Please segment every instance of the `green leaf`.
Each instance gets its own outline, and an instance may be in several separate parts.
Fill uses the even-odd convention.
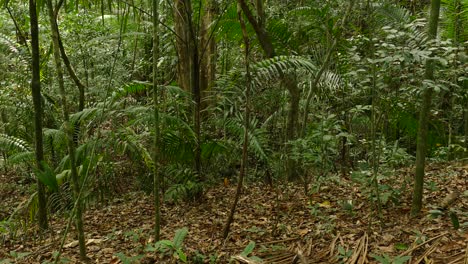
[[[396,256],[392,263],[393,264],[403,264],[410,260],[411,258],[411,256],[398,256],[397,258]]]
[[[178,229],[175,234],[173,241],[174,246],[176,249],[180,249],[182,245],[183,241],[188,233],[188,229],[187,227],[183,227],[185,228]]]
[[[408,245],[407,245],[403,243],[396,243],[395,245],[395,249],[400,250],[406,250],[408,249]]]
[[[454,228],[455,229],[459,229],[460,225],[458,217],[456,213],[452,211],[449,214],[452,225]]]
[[[392,262],[389,256],[385,254],[383,256],[379,256],[374,254],[371,254],[369,255],[380,263],[383,264],[392,264]]]
[[[444,214],[441,210],[437,209],[432,209],[434,210],[429,210],[429,212],[432,218],[436,218]]]
[[[253,252],[255,245],[256,245],[254,241],[250,241],[249,243],[244,249],[241,254],[242,256],[246,257]]]
[[[150,244],[147,244],[145,248],[145,251],[150,252],[154,252],[158,249],[157,248]]]
[[[164,251],[171,249],[174,249],[175,247],[173,242],[169,240],[161,240],[155,243],[156,248],[157,248]]]
[[[30,252],[22,252],[10,251],[10,256],[11,256],[16,259],[21,259],[31,254]]]
[[[43,171],[42,171],[38,169],[34,169],[35,173],[39,180],[43,183],[53,191],[55,192],[58,191],[58,184],[56,176],[54,171],[44,162],[42,162]]]
[[[182,251],[183,250],[179,248],[179,249],[176,250],[177,255],[180,260],[184,263],[187,263],[187,258],[186,254]]]

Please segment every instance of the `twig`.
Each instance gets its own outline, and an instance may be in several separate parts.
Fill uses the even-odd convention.
[[[301,238],[299,237],[296,237],[292,238],[284,239],[280,240],[270,241],[260,243],[256,243],[256,245],[263,245],[274,244],[283,242],[287,242],[297,240]],[[223,249],[225,250],[227,250],[240,249],[246,247],[244,246],[237,246],[233,247],[229,247]]]
[[[461,256],[455,259],[450,262],[446,263],[449,264],[455,264],[459,263],[463,260],[464,256]]]
[[[353,264],[357,262],[359,260],[358,264],[364,263],[366,256],[366,255],[361,254],[363,253],[367,254],[368,241],[368,237],[366,232],[358,241],[356,248],[358,248],[357,249],[353,255],[347,263],[349,264]]]
[[[467,240],[467,245],[465,251],[465,255],[464,264],[468,264],[468,242]]]
[[[421,262],[427,257],[434,252],[437,247],[440,243],[440,237],[423,255],[416,261],[412,264],[419,264]]]
[[[367,233],[365,235],[364,247],[364,251],[362,255],[361,254],[362,258],[361,258],[358,263],[360,264],[364,264],[366,261],[368,249],[368,241],[369,239]]]
[[[407,250],[399,255],[399,257],[405,256],[410,253],[426,244],[427,244],[435,240],[448,234],[448,232],[445,232],[441,234],[422,243],[412,248]]]
[[[330,257],[333,257],[335,249],[336,243],[340,235],[339,233],[338,233],[334,240],[332,242],[330,246]]]

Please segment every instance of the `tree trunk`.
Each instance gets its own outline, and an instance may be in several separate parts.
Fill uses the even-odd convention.
[[[246,79],[245,108],[244,133],[241,164],[239,176],[237,185],[235,198],[231,208],[231,210],[225,225],[223,232],[223,238],[226,239],[229,233],[231,223],[233,222],[235,212],[240,196],[242,190],[243,182],[244,177],[247,165],[248,155],[248,135],[250,119],[250,93],[251,81],[249,65],[249,52],[250,40],[249,42],[246,26],[242,18],[242,15],[239,9],[238,16],[242,30],[244,43],[245,47],[245,57]]]
[[[189,50],[190,35],[188,27],[188,18],[187,14],[184,0],[174,0],[174,30],[178,37],[176,37],[176,48],[178,57],[177,72],[177,81],[179,86],[184,90],[189,92],[191,90],[190,85],[190,62],[191,60]]]
[[[193,112],[194,126],[194,130],[196,138],[195,147],[195,161],[195,171],[197,172],[199,180],[204,180],[201,170],[201,113],[201,100],[200,77],[200,68],[198,48],[196,44],[196,39],[193,26],[191,26],[191,36],[192,42],[191,55],[192,59],[191,64],[192,68],[191,70],[192,76],[191,74],[192,95],[194,102]]]
[[[32,66],[32,77],[31,86],[34,108],[35,140],[35,154],[37,166],[40,171],[44,170],[42,163],[44,161],[43,144],[43,133],[42,135],[43,123],[42,119],[43,117],[42,98],[41,94],[40,71],[40,63],[39,40],[38,19],[36,5],[36,0],[29,0],[29,8],[31,32]],[[38,209],[38,221],[40,229],[44,230],[48,228],[47,210],[44,184],[37,177]]]
[[[461,84],[465,92],[464,99],[465,103],[463,104],[463,108],[464,116],[463,114],[464,124],[464,129],[463,127],[464,132],[464,136],[465,160],[465,164],[468,164],[468,80],[463,80]],[[468,51],[465,52],[468,54]]]
[[[421,108],[419,116],[419,124],[417,138],[416,163],[414,187],[413,194],[411,214],[413,216],[419,215],[422,207],[423,189],[425,169],[425,161],[427,149],[428,121],[429,123],[430,108],[433,91],[433,89],[429,87],[423,91]],[[431,8],[428,37],[430,40],[436,38],[439,18],[440,4],[440,0],[431,0]],[[430,59],[427,59],[425,67],[425,79],[430,80],[434,80],[434,61]]]
[[[204,180],[201,169],[201,118],[200,114],[201,110],[200,68],[200,62],[198,36],[192,20],[192,9],[190,0],[176,0],[175,5],[175,9],[176,33],[180,36],[180,40],[184,45],[178,46],[179,60],[179,67],[183,68],[183,72],[179,70],[179,79],[182,81],[179,85],[184,89],[188,90],[191,88],[193,102],[193,107],[192,111],[194,131],[196,139],[194,150],[194,167],[200,181]],[[187,86],[186,80],[187,76],[189,81]]]
[[[154,168],[154,183],[153,188],[154,196],[155,218],[155,225],[154,229],[155,235],[155,240],[159,242],[160,236],[160,221],[161,217],[160,212],[160,185],[159,162],[158,164],[159,156],[159,138],[160,134],[159,123],[159,100],[158,77],[157,79],[158,73],[159,47],[159,9],[158,11],[159,4],[159,0],[153,0],[153,93],[154,115],[155,121],[154,127],[155,131],[153,156]]]
[[[216,45],[215,40],[213,35],[213,31],[210,26],[214,20],[217,10],[217,6],[216,1],[210,0],[207,4],[201,23],[201,30],[200,35],[201,35],[199,48],[200,58],[200,86],[202,98],[202,109],[205,109],[209,103],[205,100],[210,97],[208,96],[210,91],[214,84],[215,79],[216,63]]]
[[[69,112],[64,83],[63,72],[61,63],[58,26],[56,19],[58,13],[59,7],[54,11],[52,3],[52,0],[47,0],[47,6],[51,28],[51,32],[53,43],[53,51],[58,81],[62,104],[62,115],[63,113],[65,131],[67,139],[67,145],[70,163],[71,177],[75,202],[76,210],[75,222],[78,234],[80,257],[83,261],[87,259],[82,215],[82,205],[80,197],[80,183],[77,169],[75,148],[73,140],[73,128],[69,121]]]

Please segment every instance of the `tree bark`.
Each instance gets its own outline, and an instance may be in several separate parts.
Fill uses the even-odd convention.
[[[37,167],[41,172],[43,168],[42,162],[44,161],[43,142],[43,136],[42,132],[43,126],[43,114],[41,90],[40,75],[40,63],[39,40],[38,20],[36,4],[36,0],[29,0],[29,9],[31,33],[32,65],[32,74],[31,87],[33,100],[34,110],[35,138],[35,154]],[[37,178],[38,209],[38,219],[39,227],[42,231],[48,228],[47,210],[44,184]]]
[[[183,72],[179,71],[179,78],[182,82],[178,84],[184,89],[188,90],[191,88],[193,103],[192,114],[195,137],[194,156],[194,166],[198,179],[202,181],[204,180],[201,169],[201,114],[200,116],[201,108],[200,70],[199,47],[198,36],[192,20],[192,5],[190,0],[175,0],[175,8],[176,32],[181,38],[182,42],[178,48],[179,56],[179,67],[183,68]],[[186,77],[188,76],[188,86],[184,87],[187,83]]]
[[[160,221],[161,217],[160,208],[160,185],[159,162],[158,164],[159,156],[159,139],[160,135],[159,120],[159,100],[158,77],[157,79],[158,73],[159,47],[159,0],[153,0],[153,68],[153,93],[154,115],[155,121],[154,127],[155,131],[154,142],[153,158],[154,166],[154,183],[153,188],[154,196],[155,218],[155,225],[154,229],[155,235],[155,240],[158,241],[160,240]]]
[[[187,91],[191,91],[190,82],[190,59],[191,61],[189,50],[190,35],[188,27],[188,19],[184,0],[174,0],[174,30],[179,37],[176,38],[176,48],[178,57],[177,72],[177,80],[178,84],[183,90]]]
[[[54,11],[52,3],[52,0],[47,0],[47,6],[51,28],[51,32],[53,44],[53,52],[56,68],[57,77],[58,81],[62,104],[62,115],[63,113],[65,131],[67,139],[67,146],[69,154],[71,177],[76,209],[75,221],[78,234],[80,257],[83,260],[87,260],[83,222],[82,214],[83,212],[80,196],[80,183],[77,169],[76,158],[76,153],[73,138],[73,128],[69,121],[69,112],[64,83],[63,73],[60,54],[59,36],[58,27],[56,19],[56,14],[58,13],[58,9]]]
[[[425,169],[425,161],[427,149],[427,144],[428,126],[433,89],[429,87],[422,92],[422,103],[419,115],[419,124],[417,138],[416,163],[414,187],[413,192],[411,215],[415,216],[419,215],[422,207],[423,189]],[[440,7],[440,0],[431,0],[431,11],[430,15],[428,36],[429,40],[435,39],[437,35]],[[425,65],[425,80],[434,80],[434,61],[428,58]]]
[[[209,98],[208,94],[213,86],[215,81],[216,61],[216,45],[215,40],[213,37],[211,26],[217,11],[217,6],[216,1],[210,0],[207,4],[204,11],[203,16],[201,23],[200,42],[199,48],[200,58],[200,85],[202,100],[202,109],[205,109],[209,103],[206,99]]]

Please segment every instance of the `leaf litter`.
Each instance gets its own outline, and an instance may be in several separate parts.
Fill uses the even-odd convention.
[[[308,263],[468,263],[468,166],[457,163],[431,163],[427,167],[424,207],[420,217],[414,218],[409,217],[412,186],[407,185],[402,191],[396,202],[383,204],[381,216],[377,212],[377,206],[372,202],[359,184],[343,177],[324,181],[315,193],[306,195],[300,183],[279,184],[273,189],[263,184],[248,183],[243,191],[229,237],[225,240],[220,237],[235,193],[235,185],[225,186],[222,182],[206,191],[203,201],[196,203],[163,203],[161,237],[165,240],[172,240],[177,230],[187,227],[188,233],[181,248],[189,263],[194,263],[194,257],[198,255],[200,263],[209,263],[210,259],[217,259],[217,263]],[[87,209],[84,220],[88,255],[93,263],[183,263],[180,258],[144,249],[156,243],[152,234],[154,214],[152,197],[140,192],[128,192],[105,206]],[[50,224],[50,230],[39,237],[34,223],[26,225],[23,233],[13,238],[1,232],[0,263],[27,263],[43,263],[51,260],[58,249],[66,224],[66,217],[53,215]],[[79,263],[78,244],[74,229],[72,226],[63,249],[62,257],[73,263]],[[6,208],[14,208],[27,197],[20,198],[23,193],[10,191],[0,199],[3,215]],[[461,195],[440,215],[433,218],[431,211],[440,207],[445,197],[455,192]],[[394,186],[405,186],[404,181],[412,178],[413,168],[403,168],[395,172],[400,182],[392,182]],[[455,230],[447,211],[456,212],[460,226]],[[249,256],[241,253],[252,241],[256,243]],[[0,177],[2,187],[13,177]]]

